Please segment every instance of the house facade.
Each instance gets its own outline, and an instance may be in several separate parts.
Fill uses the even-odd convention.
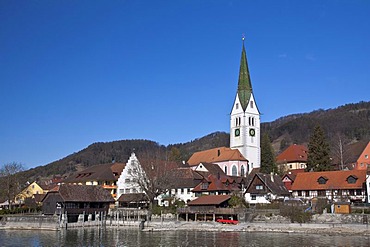
[[[358,158],[356,162],[356,166],[355,169],[360,170],[368,170],[366,169],[370,168],[370,142],[368,142],[366,146]]]
[[[23,189],[21,193],[18,194],[15,198],[15,203],[21,205],[23,205],[24,204],[26,199],[29,198],[34,198],[34,195],[42,195],[44,192],[43,188],[36,182],[32,182],[32,183],[28,185],[25,189]]]
[[[366,182],[367,178],[365,170],[344,170],[342,171],[309,172],[302,173],[298,173],[292,187],[292,193],[293,197],[309,200],[313,198],[325,198],[329,200],[336,201],[359,202],[365,202],[367,198],[367,189]]]
[[[125,163],[107,163],[109,164],[104,164],[93,166],[79,172],[77,172],[72,175],[64,180],[63,179],[63,183],[67,184],[86,185],[98,185],[110,192],[113,198],[117,199],[117,181],[125,166]]]
[[[139,171],[143,172],[143,169],[142,169],[139,161],[135,154],[136,153],[132,153],[127,162],[118,179],[117,183],[118,193],[117,198],[119,198],[124,194],[130,194],[143,193],[143,192],[139,185],[135,182],[136,178],[133,173],[137,173]]]
[[[246,201],[251,204],[268,204],[272,202],[270,201],[287,198],[291,195],[284,185],[282,181],[280,176],[271,174],[255,173],[248,184],[246,188],[244,196]]]
[[[291,194],[292,191],[292,185],[294,182],[297,174],[306,171],[303,169],[294,169],[296,170],[291,170],[286,173],[282,176],[282,181],[284,185]]]
[[[82,214],[87,215],[89,214],[94,215],[98,213],[107,213],[110,205],[115,202],[110,192],[102,187],[97,185],[77,185],[63,184],[48,192],[42,201],[42,212],[47,215],[54,214],[67,214],[69,221],[67,222],[72,222],[77,221],[78,216]]]
[[[290,146],[277,156],[276,161],[280,171],[286,172],[291,170],[306,169],[308,149],[303,145],[300,145],[294,144]]]

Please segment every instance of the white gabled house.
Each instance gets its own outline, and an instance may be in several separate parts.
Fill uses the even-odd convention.
[[[284,185],[280,177],[281,176],[271,174],[255,173],[252,178],[248,184],[245,191],[245,199],[247,203],[254,204],[271,203],[272,200],[282,199],[290,197],[290,193],[289,192]]]
[[[117,190],[117,198],[121,198],[119,197],[123,194],[143,193],[143,192],[139,185],[135,182],[136,178],[133,174],[137,172],[138,171],[143,171],[143,170],[140,165],[140,163],[135,154],[136,153],[132,153],[121,174],[117,182],[118,189]]]

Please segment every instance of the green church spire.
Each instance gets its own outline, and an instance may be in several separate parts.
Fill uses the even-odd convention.
[[[241,57],[240,66],[239,76],[238,87],[238,94],[241,105],[243,110],[245,111],[248,105],[252,91],[252,87],[250,77],[248,66],[244,44],[244,37],[242,38],[243,42],[242,53]]]

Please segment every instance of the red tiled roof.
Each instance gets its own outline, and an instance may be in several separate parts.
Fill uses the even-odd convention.
[[[196,152],[191,156],[187,163],[191,166],[198,165],[198,164],[203,162],[208,163],[212,163],[226,161],[247,161],[247,159],[242,155],[238,149],[233,149],[225,147],[221,147],[217,148]]]
[[[329,189],[327,190],[340,189],[361,189],[363,186],[363,184],[366,180],[366,170],[351,170],[347,171],[334,171],[316,172],[312,172],[298,173],[292,186],[292,190],[324,190]],[[348,183],[347,180],[350,176],[357,178],[356,182],[352,184]],[[317,180],[321,177],[327,179],[326,184],[319,184]]]
[[[302,162],[307,162],[307,153],[308,151],[306,147],[302,145],[298,145],[294,144],[290,146],[280,154],[276,157],[277,163],[284,163],[297,162],[295,161]]]
[[[219,205],[224,202],[230,199],[232,197],[229,195],[211,195],[207,196],[202,196],[192,201],[188,202],[188,205],[190,206],[211,205]]]

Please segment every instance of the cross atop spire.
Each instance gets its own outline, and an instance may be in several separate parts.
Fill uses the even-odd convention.
[[[250,77],[247,60],[245,48],[244,43],[245,38],[243,33],[242,40],[243,44],[240,65],[239,77],[238,84],[238,93],[240,102],[243,109],[245,111],[248,105],[252,91],[252,87]]]

